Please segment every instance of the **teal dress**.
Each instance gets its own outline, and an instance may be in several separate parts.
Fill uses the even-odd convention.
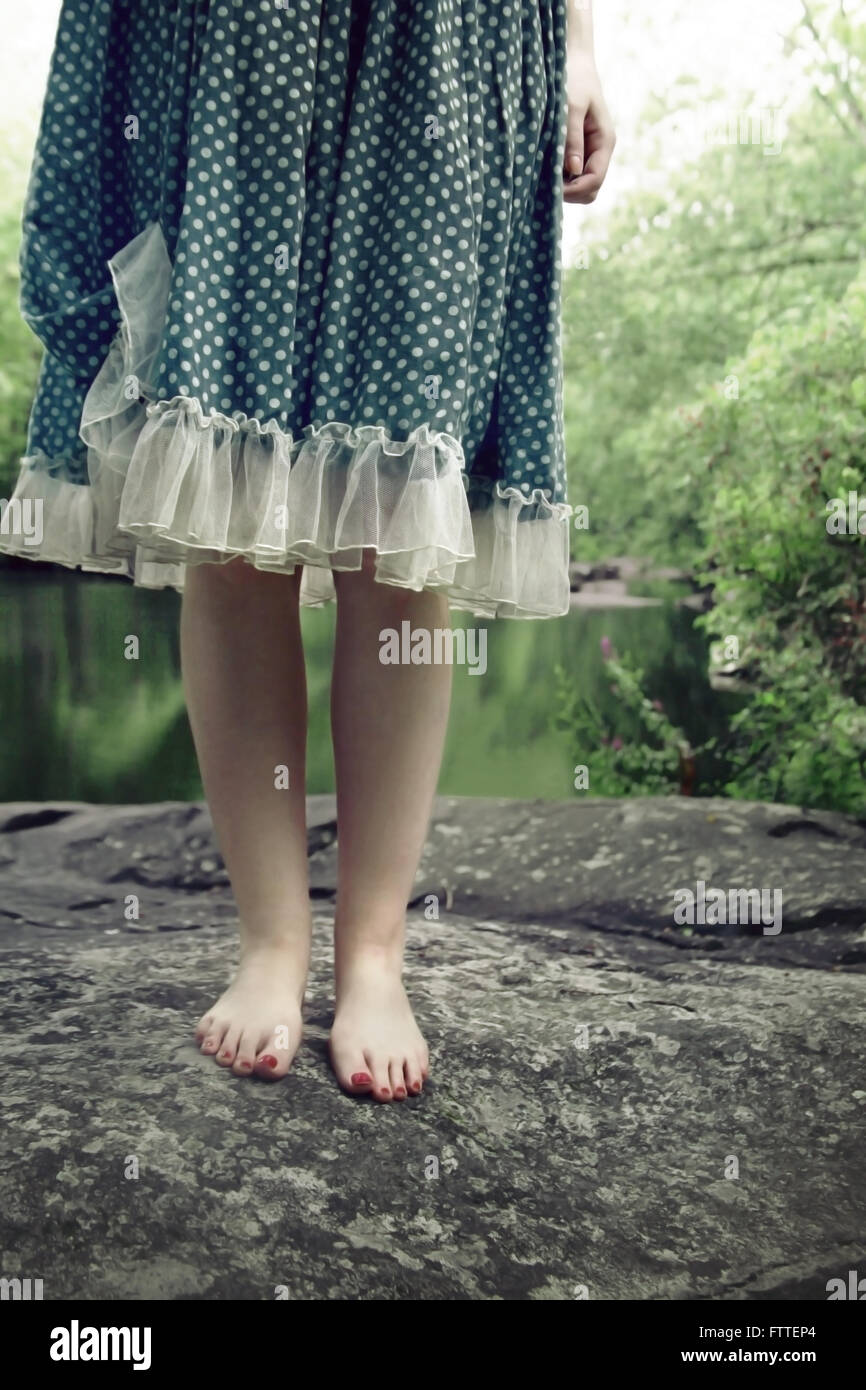
[[[555,617],[568,608],[569,515],[564,464],[560,306],[566,0],[64,0],[24,214],[21,309],[45,348],[21,473],[0,536],[0,550],[127,577],[142,586],[182,588],[186,565],[242,557],[260,569],[288,573],[303,564],[301,602],[318,605],[334,597],[333,569],[358,569],[370,549],[380,582],[444,591],[453,607],[488,616]]]

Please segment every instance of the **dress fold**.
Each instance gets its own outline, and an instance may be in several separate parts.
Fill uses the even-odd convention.
[[[187,566],[243,558],[261,570],[289,573],[302,564],[301,603],[320,604],[334,599],[333,570],[356,570],[373,550],[377,580],[407,588],[442,590],[453,607],[485,616],[550,617],[568,611],[569,516],[563,443],[560,302],[561,165],[564,142],[564,0],[423,0],[407,5],[375,0],[318,0],[312,5],[178,0],[152,6],[141,0],[66,0],[63,6],[24,218],[22,309],[46,348],[14,503],[31,503],[41,515],[41,539],[2,526],[0,551],[128,578],[142,587],[182,587]]]

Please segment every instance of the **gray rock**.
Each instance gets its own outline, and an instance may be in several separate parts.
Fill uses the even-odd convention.
[[[775,806],[681,798],[533,803],[439,799],[410,907],[406,978],[433,1053],[433,1079],[423,1097],[387,1107],[342,1096],[326,1066],[336,834],[333,798],[309,799],[309,841],[316,928],[305,1043],[287,1080],[274,1084],[237,1080],[197,1053],[190,1031],[227,978],[234,956],[234,908],[205,808],[188,804],[118,807],[19,804],[0,807],[0,926],[6,1006],[4,1161],[0,1170],[2,1275],[45,1279],[45,1298],[271,1299],[281,1287],[293,1298],[574,1299],[826,1299],[825,1282],[865,1263],[862,1238],[866,931],[866,827],[844,817]],[[782,889],[784,929],[770,937],[757,926],[677,928],[672,921],[673,892],[702,880],[717,887]]]

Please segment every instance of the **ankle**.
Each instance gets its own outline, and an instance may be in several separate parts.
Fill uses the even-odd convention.
[[[347,977],[366,974],[380,978],[384,976],[398,979],[402,977],[404,945],[404,934],[402,930],[388,934],[367,932],[344,932],[335,927],[335,973],[338,984]]]
[[[259,957],[266,957],[276,962],[282,960],[289,964],[306,962],[309,958],[310,946],[310,931],[300,931],[296,928],[277,931],[252,930],[241,924],[239,935],[240,943],[240,958],[242,962]]]

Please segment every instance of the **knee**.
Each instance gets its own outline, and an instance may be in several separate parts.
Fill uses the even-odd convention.
[[[243,588],[257,587],[266,576],[241,557],[237,557],[227,562],[219,564],[213,567],[215,573],[221,581],[234,587]]]
[[[370,548],[362,550],[362,563],[359,573],[368,580],[374,580],[378,561],[378,555],[375,549]]]
[[[197,567],[200,572],[202,581],[222,588],[227,586],[234,592],[249,592],[258,591],[266,587],[271,587],[280,582],[285,586],[298,585],[301,575],[300,565],[290,574],[260,570],[240,556],[225,562],[208,564]]]
[[[372,548],[362,550],[361,566],[357,569],[341,570],[335,568],[332,572],[336,590],[339,594],[341,590],[346,593],[358,592],[360,593],[373,591],[376,584],[376,571],[378,560],[377,551]],[[381,589],[383,587],[380,583],[377,587]]]

